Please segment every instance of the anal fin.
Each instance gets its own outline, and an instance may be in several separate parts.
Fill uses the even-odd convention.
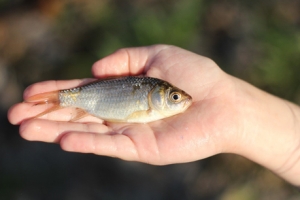
[[[87,116],[88,115],[90,114],[88,113],[84,110],[79,108],[76,108],[76,113],[74,117],[73,117],[68,121],[73,122],[74,122],[78,120]]]

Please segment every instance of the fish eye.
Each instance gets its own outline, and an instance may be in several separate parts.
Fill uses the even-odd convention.
[[[172,92],[170,96],[172,101],[175,102],[179,102],[181,98],[181,94],[177,92],[173,92],[173,94]]]

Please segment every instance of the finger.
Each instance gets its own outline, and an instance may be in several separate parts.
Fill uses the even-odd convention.
[[[129,48],[125,48],[118,50],[112,54],[100,60],[93,65],[92,70],[95,77],[119,76],[124,75],[136,75],[145,72],[151,61],[154,56],[160,51],[168,47],[168,45],[152,45],[154,46],[143,47]]]
[[[117,76],[126,75],[130,75],[139,74],[143,72],[143,68],[146,61],[148,57],[148,49],[146,48],[125,48],[119,50],[95,63],[92,68],[92,73],[93,73],[95,77]]]
[[[76,131],[79,132],[87,132],[101,134],[105,134],[110,133],[111,129],[108,127],[102,124],[96,123],[81,123],[61,122],[53,121],[38,119],[34,119],[32,120],[25,121],[21,124],[20,129],[20,134],[24,139],[32,141],[36,141],[53,142],[59,141],[61,137],[62,136],[67,133]]]
[[[112,126],[114,124],[109,124],[113,129],[115,134],[107,135],[91,134],[85,133],[87,134],[78,133],[80,132],[69,133],[63,136],[61,143],[62,148],[67,151],[71,151],[87,153],[93,153],[98,155],[102,155],[116,157],[126,160],[136,161],[140,161],[148,163],[161,163],[159,152],[157,145],[156,137],[150,127],[146,124],[121,124],[117,123]]]
[[[31,85],[26,88],[24,92],[24,100],[27,97],[40,93],[46,92],[59,90],[72,88],[75,87],[85,84],[94,80],[95,79],[76,79],[72,80],[54,80],[39,82]]]
[[[19,124],[23,121],[32,118],[53,106],[52,104],[48,104],[36,105],[32,103],[19,103],[10,108],[8,112],[8,118],[10,122],[11,123],[15,125]],[[39,118],[39,119],[43,119],[59,121],[69,121],[77,115],[78,109],[69,107],[70,108],[63,108],[46,114],[40,117]],[[101,123],[104,121],[100,119],[92,116],[88,115],[80,119],[75,122],[88,122]]]
[[[99,155],[103,155],[107,156],[116,157],[126,160],[138,160],[138,155],[134,144],[129,137],[121,134],[109,135],[103,135],[84,132],[73,132],[64,135],[61,139],[60,144],[63,150],[67,151],[85,153],[94,153]]]

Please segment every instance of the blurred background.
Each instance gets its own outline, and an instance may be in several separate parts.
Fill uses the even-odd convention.
[[[0,0],[0,185],[0,199],[33,200],[41,200],[64,199],[68,200],[119,199],[219,199],[223,200],[290,199],[300,199],[300,191],[269,171],[244,158],[234,155],[219,155],[192,163],[164,166],[154,166],[95,155],[63,152],[57,144],[24,141],[18,134],[18,127],[9,124],[6,117],[8,108],[13,104],[22,101],[22,92],[29,85],[35,82],[51,79],[67,79],[91,77],[91,64],[121,47],[141,46],[162,43],[175,45],[214,59],[224,71],[247,81],[271,93],[300,104],[300,0],[243,1],[227,0],[121,0]]]

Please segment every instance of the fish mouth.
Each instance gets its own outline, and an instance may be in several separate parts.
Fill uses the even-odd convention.
[[[186,98],[186,99],[184,103],[184,106],[186,110],[192,103],[192,99],[193,98],[190,97]]]

